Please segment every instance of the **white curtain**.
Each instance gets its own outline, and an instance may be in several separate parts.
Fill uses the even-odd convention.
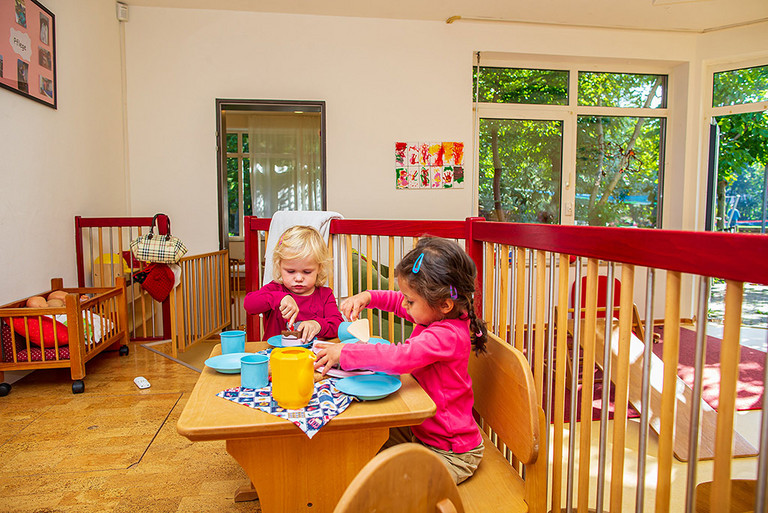
[[[289,113],[275,112],[273,113],[249,113],[249,148],[252,210],[253,215],[260,217],[271,217],[278,210],[322,210],[322,177],[320,143],[320,113]]]

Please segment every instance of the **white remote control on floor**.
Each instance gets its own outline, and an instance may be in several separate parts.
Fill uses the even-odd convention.
[[[145,389],[150,387],[151,386],[149,382],[145,377],[139,376],[134,379],[134,383],[136,384],[139,389]]]

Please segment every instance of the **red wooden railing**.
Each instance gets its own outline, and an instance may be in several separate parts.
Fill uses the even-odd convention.
[[[757,450],[743,442],[733,428],[735,386],[741,312],[744,283],[768,284],[768,237],[763,235],[645,229],[502,223],[472,217],[462,221],[398,220],[332,220],[329,231],[333,237],[343,236],[361,255],[378,243],[391,247],[390,237],[440,236],[461,241],[479,269],[475,306],[496,335],[525,350],[531,360],[539,399],[555,397],[552,415],[555,439],[547,441],[544,453],[553,450],[548,498],[553,511],[578,503],[579,512],[595,507],[595,498],[610,499],[609,511],[623,511],[633,497],[638,511],[654,497],[656,511],[670,511],[671,497],[684,496],[688,512],[696,501],[710,499],[708,488],[696,488],[709,475],[697,476],[697,459],[714,459],[711,500],[727,509],[732,501],[730,461],[733,457],[753,457]],[[683,402],[676,398],[677,337],[683,321],[695,320],[697,361],[706,338],[708,277],[725,280],[725,310],[721,359],[720,407],[716,412],[700,403],[701,381]],[[616,389],[617,416],[611,423],[612,447],[601,447],[596,489],[590,471],[599,450],[590,445],[590,422],[585,423],[577,432],[572,420],[564,420],[565,361],[568,357],[567,337],[573,339],[574,362],[583,346],[585,369],[598,364]],[[643,425],[655,430],[658,447],[653,454],[638,448],[642,460],[635,478],[625,470],[627,429],[626,399],[648,416]],[[264,237],[269,228],[270,219],[245,218],[246,291],[259,289]],[[598,276],[612,275],[620,267],[620,313],[609,323],[598,311]],[[765,507],[767,464],[764,455],[753,482],[759,501],[752,506]],[[663,382],[640,383],[638,361],[644,374],[652,365],[665,364]],[[652,356],[653,325],[665,328],[664,360]],[[645,340],[639,340],[633,331],[638,303],[645,322]],[[568,311],[571,304],[587,304],[578,323]],[[368,255],[368,261],[384,259],[389,268],[397,262],[382,252]],[[644,346],[642,360],[629,360],[629,349]],[[583,373],[584,389],[591,398],[591,373]],[[601,440],[607,439],[607,417],[600,417]],[[248,316],[249,339],[256,333],[253,316]],[[645,470],[645,457],[657,458],[657,465]],[[759,441],[762,453],[768,452],[768,439]],[[604,464],[607,450],[612,451],[610,469]],[[678,468],[672,454],[681,459],[688,468]],[[639,429],[641,448],[649,438]],[[574,434],[565,445],[562,434],[567,431]],[[578,371],[569,388],[577,389]],[[762,432],[768,431],[768,423],[764,414]],[[690,445],[681,449],[680,439],[689,440]],[[574,446],[579,435],[578,463]],[[657,271],[666,275],[665,280],[655,278]],[[591,405],[589,397],[582,404]]]

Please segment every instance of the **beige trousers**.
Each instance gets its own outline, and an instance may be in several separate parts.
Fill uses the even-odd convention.
[[[446,466],[454,481],[458,484],[471,477],[477,468],[482,458],[484,447],[482,442],[476,447],[464,453],[456,453],[439,449],[423,443],[415,437],[409,427],[390,428],[390,436],[383,446],[381,450],[402,443],[418,443],[426,447],[438,455]]]

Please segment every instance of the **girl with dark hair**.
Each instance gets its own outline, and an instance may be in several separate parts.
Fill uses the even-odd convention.
[[[339,309],[349,320],[356,320],[363,309],[369,307],[391,312],[415,324],[411,338],[400,344],[317,344],[316,368],[328,369],[337,364],[344,370],[365,369],[392,374],[411,373],[436,404],[436,415],[411,428],[393,428],[385,448],[397,443],[410,442],[421,443],[439,455],[458,484],[473,474],[482,458],[483,446],[479,429],[472,415],[474,401],[468,369],[470,351],[483,352],[487,335],[484,322],[475,315],[473,297],[475,287],[476,267],[464,250],[454,242],[439,238],[421,238],[413,250],[404,256],[394,271],[400,291],[369,290],[353,296],[342,302]]]

